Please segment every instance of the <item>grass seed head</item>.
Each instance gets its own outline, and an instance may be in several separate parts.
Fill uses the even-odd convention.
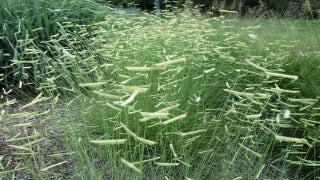
[[[121,158],[121,162],[125,165],[133,170],[138,173],[142,173],[143,172],[134,165],[134,164],[127,161],[125,159]]]
[[[123,144],[128,140],[126,139],[113,139],[111,140],[91,140],[90,142],[95,144],[102,145],[114,145]]]

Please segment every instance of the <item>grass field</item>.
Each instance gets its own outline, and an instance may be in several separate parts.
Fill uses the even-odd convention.
[[[0,125],[0,178],[63,179],[315,179],[320,178],[319,128],[320,68],[320,22],[310,20],[288,20],[236,19],[220,17],[206,18],[195,11],[163,12],[162,18],[140,12],[108,9],[100,12],[104,17],[91,22],[85,22],[82,28],[82,22],[62,23],[55,33],[44,40],[51,45],[39,49],[36,43],[31,43],[33,49],[22,51],[28,59],[18,59],[9,52],[1,51],[2,62],[7,62],[8,69],[20,69],[12,73],[18,74],[27,69],[28,74],[34,76],[33,80],[2,75],[1,85],[7,85],[2,91]],[[22,96],[26,94],[31,98],[18,98],[10,90]],[[24,85],[28,90],[32,88],[33,96],[25,90]],[[69,27],[77,28],[65,31],[61,31]],[[40,67],[44,71],[38,72],[36,67]],[[43,56],[46,64],[42,68]]]

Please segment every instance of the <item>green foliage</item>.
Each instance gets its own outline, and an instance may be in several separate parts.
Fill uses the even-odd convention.
[[[318,42],[315,35],[307,34],[307,28],[314,30],[320,27],[316,22],[308,24],[304,21],[269,21],[235,20],[215,18],[206,19],[194,13],[194,17],[187,13],[165,14],[163,19],[152,16],[123,15],[119,19],[108,16],[107,21],[100,23],[102,29],[95,40],[99,40],[97,45],[112,64],[105,70],[113,75],[102,76],[110,82],[102,86],[86,87],[86,95],[80,94],[80,99],[73,104],[72,110],[78,112],[85,121],[72,127],[74,146],[86,152],[76,157],[81,160],[77,174],[83,173],[87,178],[97,175],[101,177],[108,175],[115,179],[124,179],[131,177],[142,179],[145,175],[152,179],[165,176],[169,178],[180,177],[198,179],[233,179],[240,176],[249,179],[260,179],[287,178],[306,179],[319,176],[318,137],[320,132],[316,121],[319,110],[319,98],[315,91],[308,88],[314,88],[318,82],[310,80],[318,75],[318,69],[310,66],[316,62]],[[138,162],[157,157],[161,158],[155,162],[180,163],[178,167],[161,167],[153,162],[139,163],[135,165],[142,173],[131,171],[130,166],[120,162],[121,157],[130,162]],[[144,122],[138,121],[143,118],[142,111],[151,113],[176,104],[180,105],[169,111],[168,117],[151,119]],[[139,93],[129,104],[120,105],[132,97],[133,92],[123,90],[121,85],[146,87],[148,91]],[[128,139],[125,144],[100,146],[90,142],[96,139]],[[306,42],[310,48],[300,52],[314,55],[309,58],[292,53]],[[170,62],[181,58],[187,59],[156,70],[145,70],[149,68],[155,68],[158,63]],[[186,113],[185,118],[163,126],[162,122]],[[88,169],[85,164],[98,161],[104,164],[108,163],[111,167],[93,165]],[[144,143],[136,136],[156,142],[155,146]],[[115,94],[121,100],[114,100],[100,94]],[[123,128],[121,122],[137,136],[131,135]],[[184,137],[180,135],[187,132],[195,133]],[[170,147],[170,143],[174,148],[177,158]],[[313,70],[310,76],[306,74],[308,70]],[[303,62],[306,58],[311,61]],[[277,74],[267,75],[271,72]]]
[[[300,57],[297,55],[287,60],[286,71],[299,76],[303,80],[293,83],[292,85],[288,85],[289,87],[292,86],[298,87],[302,90],[302,94],[307,97],[314,97],[312,98],[320,97],[320,88],[318,84],[320,83],[320,71],[320,62],[318,58],[319,57],[312,57],[314,56],[308,57],[304,56]]]
[[[87,17],[99,17],[100,6],[87,13],[73,10],[69,17],[64,14],[70,10],[59,10],[49,6],[48,1],[30,1],[30,6],[26,1],[21,7],[6,11],[10,7],[5,5],[2,32],[4,49],[0,50],[2,67],[1,83],[7,85],[0,98],[0,131],[21,128],[21,133],[11,133],[9,141],[1,140],[1,154],[5,154],[5,160],[0,154],[0,178],[10,179],[28,174],[35,179],[163,179],[296,179],[314,179],[320,176],[319,138],[320,132],[318,119],[320,110],[319,83],[319,22],[313,21],[228,19],[223,17],[204,18],[197,10],[164,11],[161,18],[136,11],[110,11],[105,8],[101,22]],[[9,91],[19,89],[20,82],[27,87],[33,85],[41,94],[11,113],[15,100],[8,100]],[[48,156],[42,155],[53,136],[65,140],[70,152],[65,153],[58,147],[53,148],[57,152]],[[56,177],[59,165],[72,161],[74,166],[68,177]],[[22,19],[22,8],[30,8],[44,6],[48,10],[31,10],[41,15]],[[29,108],[45,105],[52,107],[43,112],[28,112]],[[61,156],[72,153],[72,160],[66,159],[54,163],[54,156]],[[53,123],[38,133],[37,128],[48,122]],[[81,13],[81,18],[72,13]],[[5,152],[12,147],[15,151]],[[11,157],[18,157],[13,163]],[[17,38],[21,30],[22,35]]]
[[[49,72],[58,74],[58,72],[51,72],[55,69],[50,69],[54,63],[66,61],[66,56],[62,58],[63,52],[70,51],[71,54],[74,50],[85,50],[89,43],[87,37],[91,27],[87,25],[104,17],[101,12],[102,7],[92,1],[86,0],[64,0],[60,1],[50,0],[13,0],[11,1],[0,1],[0,45],[1,49],[0,64],[0,70],[4,74],[0,82],[2,86],[17,86],[26,85],[25,88],[34,87],[28,90],[34,91],[38,84],[46,81],[46,77],[40,77]],[[74,40],[74,43],[70,44],[69,40]],[[81,34],[87,34],[84,36]]]

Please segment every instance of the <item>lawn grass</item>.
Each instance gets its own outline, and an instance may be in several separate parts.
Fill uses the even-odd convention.
[[[72,173],[67,176],[73,179],[239,179],[287,179],[316,178],[320,176],[319,161],[319,102],[318,79],[319,69],[319,23],[315,21],[299,20],[282,20],[205,18],[196,12],[164,12],[162,18],[134,12],[117,10],[105,15],[104,20],[91,25],[93,33],[88,40],[90,44],[86,52],[76,51],[74,56],[52,68],[63,76],[63,80],[51,81],[56,85],[49,90],[47,84],[38,84],[38,91],[44,94],[33,100],[29,107],[47,102],[49,105],[56,124],[53,129],[61,128],[66,135],[62,142],[71,153],[68,157],[72,159]],[[56,172],[55,166],[43,172],[40,171],[53,164],[46,163],[46,158],[42,156],[42,167],[30,163],[28,171],[35,177],[49,177]],[[94,143],[94,140],[118,140],[125,139],[125,143],[101,145]],[[7,122],[11,113],[5,111],[1,116],[1,122]],[[4,177],[14,176],[7,168],[3,168]],[[41,148],[36,142],[33,146]],[[23,108],[20,113],[28,111]],[[42,96],[49,97],[41,100]],[[10,129],[10,125],[5,126]]]

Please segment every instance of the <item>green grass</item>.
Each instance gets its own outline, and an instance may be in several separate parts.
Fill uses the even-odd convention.
[[[102,19],[109,10],[92,1],[84,0],[79,1],[69,0],[56,1],[48,0],[15,0],[11,1],[1,1],[0,6],[0,44],[1,48],[0,53],[0,61],[1,71],[3,75],[1,78],[1,87],[20,87],[15,89],[23,89],[23,92],[28,94],[36,92],[37,88],[41,85],[40,91],[44,89],[51,92],[50,88],[45,88],[56,86],[56,83],[47,83],[47,78],[52,78],[57,81],[62,81],[67,82],[71,80],[66,77],[58,77],[61,73],[58,63],[65,62],[69,62],[76,57],[83,58],[84,54],[86,57],[91,55],[82,52],[89,48],[90,41],[88,37],[92,37],[90,24]],[[66,71],[75,71],[67,68]]]
[[[65,52],[66,60],[51,64],[55,74],[43,74],[44,78],[52,78],[59,73],[64,79],[53,80],[48,84],[37,84],[38,91],[48,98],[36,98],[31,105],[35,106],[47,103],[54,119],[50,120],[53,130],[58,129],[63,131],[64,151],[73,152],[67,157],[72,159],[71,173],[63,176],[73,179],[189,179],[241,179],[276,179],[310,179],[319,177],[319,134],[319,89],[317,85],[319,80],[319,36],[317,32],[319,25],[316,21],[262,20],[211,18],[205,18],[196,12],[164,13],[162,19],[149,15],[127,11],[113,11],[105,14],[105,19],[89,26],[93,31],[91,36],[80,40],[89,42],[84,50],[74,49],[74,57]],[[53,161],[45,156],[32,155],[38,159],[41,165],[27,164],[27,172],[31,173],[33,178],[50,178],[61,165],[43,172],[40,170],[63,161]],[[154,118],[142,123],[143,112],[155,112],[168,107],[172,107],[163,118]],[[97,145],[90,141],[97,140],[128,139],[124,144],[108,145]],[[14,121],[11,110],[6,108],[1,116],[0,123]],[[133,71],[131,67],[138,67],[142,69],[159,67],[158,63],[174,61],[178,62],[149,71]],[[73,36],[65,36],[66,45],[73,44]],[[3,169],[5,177],[12,177],[8,167]],[[158,163],[179,163],[171,167],[161,166]],[[136,169],[132,168],[121,159],[135,164]],[[41,149],[44,145],[36,143],[31,147]],[[13,125],[9,123],[5,127],[10,130]],[[34,111],[27,108],[18,112]],[[151,162],[139,163],[154,158]],[[48,85],[55,84],[48,91]],[[141,88],[146,91],[137,93]],[[49,139],[55,137],[43,135]],[[129,133],[126,127],[135,134]],[[9,107],[9,103],[1,103]],[[22,117],[30,117],[22,113]],[[100,93],[114,96],[104,96]],[[14,145],[24,145],[20,142]]]

